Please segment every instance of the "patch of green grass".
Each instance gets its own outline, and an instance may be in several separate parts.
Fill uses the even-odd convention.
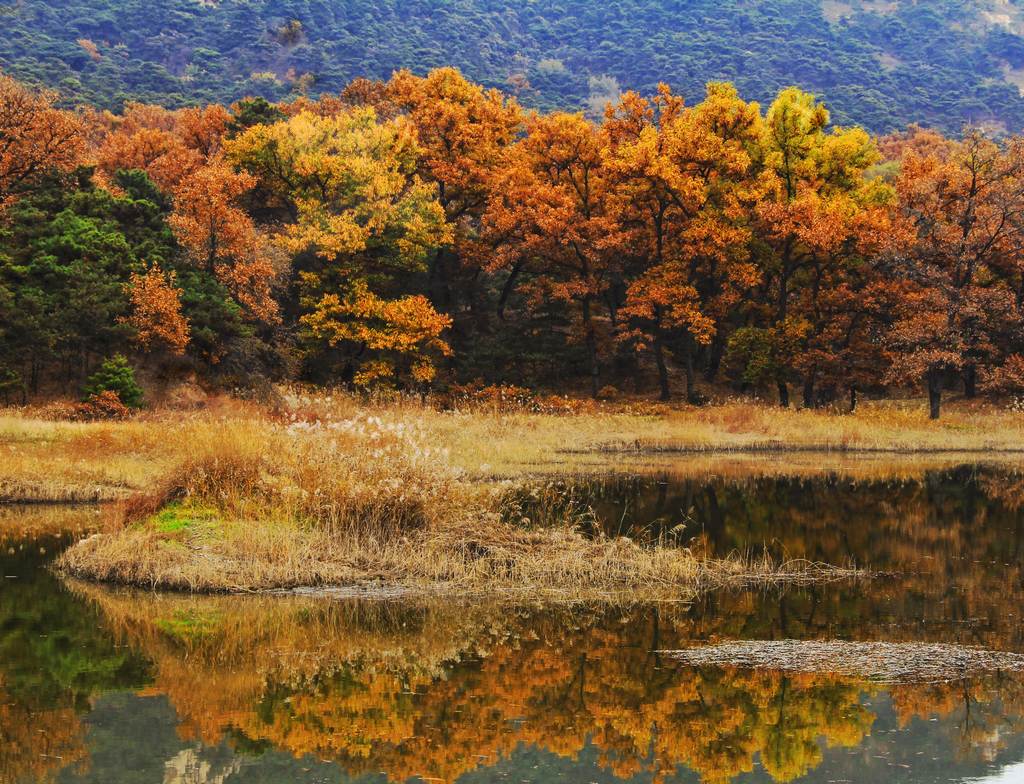
[[[147,520],[146,524],[152,527],[158,532],[164,534],[174,534],[191,532],[197,529],[208,529],[216,526],[219,518],[217,511],[209,507],[173,502],[162,509]]]
[[[201,613],[192,609],[175,611],[171,618],[156,619],[156,626],[167,635],[183,641],[193,641],[208,637],[216,632],[222,620],[222,615],[218,612]]]

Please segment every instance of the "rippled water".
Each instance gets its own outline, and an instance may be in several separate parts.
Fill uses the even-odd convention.
[[[760,477],[702,480],[676,478],[676,472],[578,484],[548,483],[521,498],[521,513],[536,524],[544,507],[570,511],[594,532],[684,544],[712,554],[768,551],[775,557],[862,564],[889,575],[872,582],[786,590],[717,592],[694,603],[627,607],[533,606],[447,601],[332,601],[309,597],[199,597],[112,590],[58,580],[45,567],[56,551],[97,524],[93,510],[0,509],[0,782],[150,782],[211,783],[392,781],[629,782],[920,782],[1024,780],[1024,674],[1001,673],[926,685],[883,685],[847,675],[683,666],[657,651],[734,638],[944,642],[1024,653],[1024,473],[970,466],[889,479]]]

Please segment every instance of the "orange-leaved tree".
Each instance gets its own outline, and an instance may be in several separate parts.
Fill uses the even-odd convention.
[[[624,256],[629,259],[633,279],[620,314],[627,321],[622,335],[640,348],[651,348],[657,366],[662,400],[670,398],[665,346],[677,346],[685,367],[687,400],[695,403],[694,344],[709,344],[735,298],[758,282],[758,272],[749,260],[749,213],[762,188],[757,180],[751,155],[761,134],[761,119],[757,105],[743,102],[730,84],[709,84],[705,102],[688,109],[665,85],[651,102],[628,93],[617,107],[609,107],[605,127],[612,142],[605,161],[611,183],[609,201],[623,232]]]
[[[34,91],[0,73],[0,210],[7,206],[23,191],[42,175],[53,169],[67,170],[79,163],[85,140],[84,127],[79,117],[72,113],[55,108],[56,93]]]
[[[135,340],[146,352],[162,349],[178,355],[183,354],[189,342],[189,325],[182,312],[179,290],[175,286],[175,277],[173,272],[166,274],[155,264],[143,273],[133,273],[125,287],[131,306],[131,312],[125,321],[135,330]]]
[[[977,376],[987,374],[1020,348],[1024,330],[1024,146],[1019,139],[1000,144],[973,130],[960,141],[948,140],[923,131],[917,144],[909,145],[902,160],[898,186],[901,209],[915,231],[911,247],[896,257],[893,272],[909,283],[913,292],[902,300],[890,341],[892,381],[925,381],[931,417],[939,417],[944,383],[953,374],[963,375],[967,396],[973,396]]]
[[[96,117],[95,157],[101,182],[111,183],[117,170],[143,170],[161,190],[169,194],[186,178],[218,153],[230,119],[228,109],[218,105],[191,108],[174,111],[146,104],[128,103],[121,117],[107,113]]]
[[[486,207],[493,179],[503,163],[503,151],[515,141],[523,121],[522,112],[516,101],[493,89],[489,90],[466,80],[455,68],[440,68],[421,78],[407,71],[396,72],[387,86],[387,94],[394,106],[408,117],[415,129],[421,150],[418,171],[423,180],[437,184],[437,198],[454,230],[453,243],[439,246],[429,257],[429,287],[435,304],[454,316],[475,297],[474,284],[479,278],[478,256],[465,246],[476,239],[481,215]]]
[[[600,388],[598,307],[607,292],[621,258],[618,249],[621,239],[619,224],[608,203],[609,184],[604,158],[608,137],[580,114],[556,113],[528,118],[526,137],[507,153],[504,169],[493,181],[491,196],[482,220],[484,242],[492,248],[488,270],[508,269],[513,282],[525,278],[520,287],[533,307],[547,301],[570,307],[575,321],[576,337],[585,345],[591,392],[596,397]]]
[[[260,245],[259,235],[251,218],[238,204],[238,200],[255,185],[256,179],[248,173],[236,171],[221,158],[217,157],[183,177],[173,191],[173,212],[168,220],[178,240],[187,251],[191,260],[222,283],[254,321],[269,322],[277,320],[278,308],[270,290],[275,270]]]

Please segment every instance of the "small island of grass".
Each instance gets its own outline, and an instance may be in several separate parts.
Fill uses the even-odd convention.
[[[254,419],[205,425],[201,441],[194,441],[157,492],[135,496],[120,506],[122,523],[114,532],[96,535],[71,549],[60,561],[60,567],[73,575],[106,581],[157,587],[209,591],[254,590],[304,586],[399,585],[412,588],[472,591],[499,588],[535,591],[605,592],[653,587],[678,589],[695,587],[705,568],[685,550],[643,547],[627,540],[591,539],[567,526],[535,528],[525,521],[508,522],[502,508],[504,484],[472,482],[413,426],[372,417],[315,424]]]

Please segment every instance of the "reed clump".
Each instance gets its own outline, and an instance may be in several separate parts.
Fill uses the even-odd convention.
[[[196,590],[239,590],[380,582],[470,590],[500,584],[509,587],[603,589],[634,586],[653,579],[676,587],[693,583],[697,563],[684,551],[652,552],[625,541],[594,542],[570,527],[528,530],[502,522],[500,510],[503,487],[470,482],[429,439],[425,431],[406,421],[390,421],[365,413],[349,419],[311,422],[253,418],[208,424],[200,432],[183,428],[177,465],[159,483],[156,491],[136,496],[121,504],[109,530],[73,546],[62,558],[59,567],[76,576],[123,583]]]

